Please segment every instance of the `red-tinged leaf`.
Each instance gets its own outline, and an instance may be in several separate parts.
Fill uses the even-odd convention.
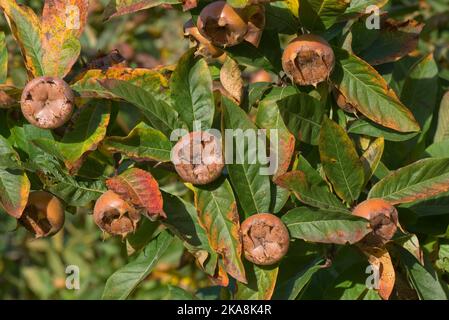
[[[378,273],[379,277],[378,282],[378,288],[375,289],[378,291],[380,297],[385,300],[388,300],[394,288],[395,282],[395,272],[390,255],[386,248],[378,248],[363,246],[359,246],[362,251],[368,258],[368,260],[371,265]]]
[[[28,196],[30,191],[30,182],[25,172],[21,170],[0,169],[0,206],[10,215],[15,218],[20,218],[26,206],[28,200]]]
[[[98,69],[89,70],[79,75],[71,85],[72,89],[79,93],[83,97],[87,98],[91,97],[108,98],[115,97],[111,92],[103,87],[99,82],[99,80],[113,79],[126,81],[139,87],[147,91],[154,93],[156,98],[161,97],[163,93],[168,87],[168,81],[164,76],[161,71],[150,69],[138,68],[112,67],[114,68],[109,68],[105,71]]]
[[[449,159],[430,158],[421,160],[399,169],[391,173],[374,185],[368,194],[368,198],[382,198],[392,204],[407,203],[427,199],[442,193],[449,191]]]
[[[83,31],[87,20],[89,0],[45,0],[42,17],[42,35],[43,63],[45,67],[45,74],[51,76],[56,76],[62,78],[68,73],[73,65],[76,61],[80,52],[80,44],[78,39]]]
[[[348,103],[355,107],[360,112],[371,120],[383,126],[402,132],[415,132],[421,130],[413,115],[402,103],[394,92],[388,86],[386,82],[378,72],[371,66],[361,59],[341,49],[333,48],[336,55],[336,66],[331,78],[336,87],[343,95]]]
[[[164,4],[177,4],[181,2],[178,0],[110,0],[109,4],[108,4],[103,13],[103,17],[106,21],[111,18],[116,17],[146,9],[158,6]]]
[[[214,276],[209,276],[209,278],[213,284],[218,286],[227,287],[229,284],[229,279],[228,274],[227,274],[222,261],[220,260],[218,263],[216,273]]]
[[[43,55],[41,39],[41,23],[39,17],[34,13],[32,9],[24,5],[20,5],[14,0],[0,0],[0,7],[3,11],[14,36],[20,48],[27,70],[32,77],[36,77],[44,75],[45,69],[43,62]]]
[[[160,192],[158,183],[149,172],[136,168],[131,168],[119,175],[109,179],[106,182],[108,189],[112,190],[137,207],[145,209],[148,216],[152,218],[167,217],[163,210],[163,201],[161,192]]]
[[[239,281],[246,283],[245,270],[241,259],[242,247],[239,219],[239,215],[237,211],[237,204],[230,184],[226,179],[211,186],[194,188],[195,196],[195,203],[200,219],[201,223],[207,232],[210,244],[215,251],[223,257],[224,267],[227,273]]]

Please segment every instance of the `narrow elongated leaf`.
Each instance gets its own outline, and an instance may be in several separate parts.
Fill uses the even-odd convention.
[[[325,106],[318,100],[308,94],[300,93],[299,94],[293,95],[278,101],[279,109],[286,124],[289,129],[295,136],[299,140],[312,145],[317,145],[322,121],[325,113]]]
[[[440,104],[440,105],[438,113],[438,121],[436,130],[434,138],[434,142],[440,142],[449,138],[449,91],[444,94],[444,95]]]
[[[350,104],[357,108],[357,110],[373,121],[386,127],[402,132],[415,132],[420,130],[419,126],[412,114],[402,103],[391,89],[389,89],[387,83],[377,71],[363,60],[341,49],[333,48],[337,58],[335,69],[331,77],[334,83]]]
[[[308,163],[306,159],[300,156],[299,161],[298,171],[291,171],[279,177],[276,181],[277,184],[292,191],[299,200],[308,205],[330,211],[335,211],[347,213],[350,212],[334,194],[329,191],[329,187],[316,170]]]
[[[119,175],[111,178],[106,181],[108,188],[121,196],[121,198],[131,203],[136,207],[145,209],[147,214],[152,218],[162,217],[166,217],[166,215],[163,211],[163,202],[162,197],[157,180],[153,178],[153,177],[150,173],[138,168],[130,168]]]
[[[178,114],[171,106],[164,102],[154,98],[152,94],[137,86],[121,80],[111,79],[101,81],[102,86],[107,89],[115,95],[138,107],[153,127],[163,132],[166,136],[170,136],[173,130],[182,127],[182,122],[178,121]]]
[[[5,40],[5,36],[4,32],[0,32],[0,84],[5,83],[6,79],[7,79],[8,61],[8,53]]]
[[[102,144],[103,148],[112,153],[120,153],[137,161],[151,161],[166,162],[170,161],[170,155],[172,144],[166,136],[161,132],[152,128],[144,123],[140,123],[125,137],[121,137],[115,136],[106,138]]]
[[[195,188],[195,206],[197,209],[201,223],[206,230],[211,246],[217,253],[223,257],[225,271],[239,281],[246,283],[245,270],[241,258],[242,250],[242,246],[240,230],[239,217],[237,210],[237,204],[232,191],[231,185],[226,179],[208,187]]]
[[[301,0],[300,3],[299,18],[303,26],[310,30],[319,31],[323,31],[329,28],[336,22],[338,17],[344,12],[349,5],[349,2],[345,0]]]
[[[42,52],[43,64],[45,67],[45,74],[49,76],[56,76],[62,78],[68,73],[73,65],[76,61],[80,52],[80,44],[78,39],[84,29],[87,19],[89,0],[45,0],[42,16]]]
[[[61,142],[57,142],[47,139],[40,139],[32,140],[35,144],[64,161],[65,164],[69,171],[74,172],[79,169],[86,155],[97,148],[98,144],[104,139],[110,118],[110,104],[97,102],[82,109],[80,114],[74,125],[73,130],[65,134]]]
[[[116,97],[113,93],[106,89],[100,84],[99,80],[111,79],[122,80],[139,87],[153,94],[156,99],[163,99],[166,95],[165,91],[168,89],[168,82],[161,72],[157,70],[140,68],[113,67],[106,70],[96,69],[92,69],[85,72],[78,76],[73,82],[71,86],[80,96],[85,97],[111,98]]]
[[[291,210],[281,218],[286,225],[292,237],[301,239],[312,242],[342,244],[352,244],[359,241],[372,230],[368,220],[350,214],[335,212],[328,212],[319,210],[315,210],[305,207],[299,207]]]
[[[344,129],[331,120],[325,117],[321,128],[319,142],[319,149],[321,161],[326,175],[331,182],[338,196],[346,202],[350,204],[354,202],[358,197],[362,189],[364,182],[364,170],[354,145],[344,130]]]
[[[382,137],[386,140],[391,141],[404,141],[409,140],[418,135],[418,132],[407,133],[403,133],[392,130],[381,126],[375,123],[370,122],[362,119],[358,119],[351,124],[348,130],[348,133],[352,133],[374,137]]]
[[[17,169],[13,170],[7,169],[0,169],[0,206],[10,215],[15,218],[19,218],[22,214],[23,211],[26,206],[28,200],[28,196],[30,191],[30,182],[25,172]]]
[[[247,264],[246,272],[248,280],[248,284],[237,283],[237,290],[234,296],[234,299],[241,300],[270,300],[274,290],[279,269],[277,265],[271,266],[258,266],[254,264]]]
[[[126,299],[134,290],[151,272],[156,265],[159,259],[173,240],[173,236],[165,230],[149,243],[136,259],[115,272],[107,280],[103,294],[102,299],[106,300],[115,299]]]
[[[232,184],[240,204],[246,216],[258,213],[268,212],[270,205],[270,181],[266,167],[261,165],[256,159],[258,150],[257,142],[257,130],[254,124],[248,118],[245,112],[231,101],[223,97],[222,103],[223,107],[223,122],[227,146],[225,149],[227,167]],[[233,134],[233,136],[226,136],[226,130],[227,129],[234,129],[227,132]],[[233,157],[232,150],[234,150],[235,158]],[[265,151],[265,147],[261,150]],[[249,160],[256,160],[254,162]]]
[[[394,171],[374,185],[368,195],[369,198],[382,198],[392,204],[405,203],[412,202],[429,198],[445,192],[449,191],[449,159],[434,159],[424,159]]]
[[[215,106],[212,88],[212,80],[208,66],[204,59],[197,59],[195,56],[195,49],[191,49],[181,57],[173,74],[170,82],[171,96],[174,103],[174,107],[183,121],[187,124],[190,129],[193,129],[194,121],[201,121],[201,129],[207,129],[211,127],[214,115]]]
[[[31,8],[23,5],[18,5],[15,0],[0,0],[0,7],[3,11],[14,36],[20,48],[25,61],[25,65],[30,74],[35,77],[41,76],[45,74],[45,68],[43,62],[43,56],[41,38],[41,23],[39,17],[35,14]]]
[[[162,4],[176,4],[181,2],[177,0],[110,0],[109,4],[108,4],[103,13],[103,18],[106,20],[112,18],[146,9],[161,5]]]

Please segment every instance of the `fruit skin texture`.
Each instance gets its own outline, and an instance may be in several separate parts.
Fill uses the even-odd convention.
[[[291,41],[283,52],[282,63],[284,72],[298,85],[311,85],[315,86],[319,83],[328,79],[335,65],[335,58],[334,53],[328,42],[319,36],[313,35],[302,35]]]
[[[220,176],[224,166],[224,161],[222,152],[221,141],[213,135],[204,131],[195,131],[183,136],[176,144],[173,148],[171,154],[171,158],[177,172],[184,181],[199,185],[203,185],[212,182]]]
[[[95,222],[100,228],[102,230],[112,235],[119,235],[125,238],[130,233],[134,232],[141,217],[140,213],[125,201],[117,194],[114,192],[109,190],[99,197],[95,204],[93,216]]]
[[[22,225],[36,237],[34,238],[40,238],[56,234],[63,226],[65,219],[64,209],[60,200],[50,193],[43,191],[36,191],[29,194],[27,206],[18,221]]]
[[[54,129],[60,127],[69,120],[73,112],[74,106],[74,96],[73,92],[67,83],[58,78],[50,77],[39,77],[30,81],[25,87],[22,93],[21,100],[21,109],[24,116],[28,122],[38,127],[46,129]]]
[[[247,260],[258,265],[271,265],[279,261],[287,253],[290,239],[288,231],[285,225],[277,216],[267,213],[261,213],[250,216],[241,225],[241,229],[243,240],[244,253]]]
[[[239,11],[233,8],[224,1],[214,1],[203,8],[197,20],[197,26],[200,33],[214,45],[224,47],[228,47],[236,45],[242,42],[248,30],[248,27],[246,22]]]
[[[370,246],[382,246],[390,240],[394,235],[398,226],[398,214],[396,209],[394,206],[382,199],[374,198],[363,201],[353,209],[352,214],[369,220],[373,231],[364,238],[362,242]]]
[[[197,45],[197,53],[203,56],[213,58],[217,58],[224,54],[222,50],[213,45],[210,41],[200,34],[199,30],[194,24],[191,19],[185,23],[184,28],[184,35],[192,40],[196,41]]]

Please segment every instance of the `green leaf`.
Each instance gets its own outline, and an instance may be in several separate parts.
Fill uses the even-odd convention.
[[[110,0],[103,13],[104,20],[107,20],[111,18],[116,17],[146,9],[158,6],[164,4],[176,4],[181,2],[177,0]]]
[[[404,249],[399,249],[400,257],[402,263],[405,267],[408,275],[411,281],[413,286],[417,292],[420,299],[425,300],[447,300],[448,297],[438,276],[438,275],[427,262],[426,266],[422,266],[416,258],[410,253]]]
[[[449,92],[446,92],[441,101],[438,113],[438,120],[435,134],[434,138],[434,142],[440,142],[449,138]]]
[[[132,129],[128,136],[124,137],[113,136],[105,139],[102,144],[103,148],[112,153],[119,153],[136,161],[151,161],[166,162],[170,161],[170,156],[172,144],[168,138],[163,133],[158,130],[154,129],[142,122]]]
[[[325,117],[320,131],[319,146],[320,158],[326,175],[334,187],[335,191],[339,197],[349,204],[357,200],[363,187],[364,181],[364,169],[353,143],[342,127]]]
[[[4,138],[1,134],[0,137],[0,168],[7,169],[7,168],[12,169],[16,169],[20,168],[21,163],[20,162],[20,158],[18,154],[12,147],[6,138]]]
[[[0,32],[0,84],[5,83],[7,78],[8,64],[8,53],[5,40],[5,36],[4,32]]]
[[[362,119],[356,119],[350,126],[347,133],[352,133],[361,135],[365,135],[373,137],[382,137],[386,140],[391,141],[404,141],[409,140],[419,134],[417,132],[409,133],[405,133],[397,132],[391,129],[385,128],[375,123],[370,122]]]
[[[319,174],[307,161],[304,157],[300,156],[299,161],[298,171],[292,171],[285,174],[277,179],[276,183],[292,191],[300,201],[311,206],[323,209],[329,211],[334,211],[348,213],[348,209],[343,204],[334,194],[329,191],[329,187]]]
[[[383,126],[402,132],[415,132],[420,130],[419,126],[412,114],[402,103],[393,91],[389,89],[387,84],[380,74],[372,67],[364,61],[357,57],[341,49],[333,48],[336,55],[336,62],[335,69],[331,77],[332,81],[350,104],[357,108],[360,112],[371,120]]]
[[[337,20],[341,14],[345,11],[349,4],[347,0],[300,0],[299,18],[302,26],[306,28],[311,31],[323,31],[327,29],[333,25]]]
[[[156,265],[159,259],[166,250],[173,240],[173,236],[165,230],[149,243],[136,259],[118,270],[108,278],[103,294],[102,299],[106,300],[117,299],[126,299],[134,290],[151,272]]]
[[[372,230],[368,220],[350,214],[337,212],[329,212],[321,210],[315,210],[305,207],[300,207],[291,210],[282,217],[282,220],[286,225],[292,237],[302,239],[311,242],[342,244],[353,244],[359,241]]]
[[[170,86],[172,99],[174,103],[174,107],[182,119],[188,126],[192,132],[194,121],[200,121],[201,127],[196,130],[210,129],[213,121],[215,106],[212,88],[212,80],[208,66],[204,59],[197,59],[195,56],[196,49],[193,48],[185,53],[180,59],[174,72],[171,78]]]
[[[421,160],[399,169],[391,173],[374,185],[368,195],[368,198],[382,198],[392,204],[405,203],[412,202],[429,198],[445,192],[449,191],[449,159],[435,159],[434,158]]]
[[[287,34],[291,35],[296,33],[299,28],[299,21],[288,7],[282,2],[276,2],[278,3],[273,3],[265,7],[265,17],[266,19],[265,30],[272,30],[278,33],[283,34]]]
[[[41,38],[41,23],[39,17],[34,13],[32,9],[24,5],[18,5],[15,0],[0,0],[0,7],[8,19],[8,23],[25,59],[25,65],[30,74],[35,77],[42,76],[45,74],[45,69],[43,63],[43,56]]]
[[[68,176],[61,180],[55,182],[47,187],[48,191],[49,191],[64,201],[67,205],[81,207],[85,206],[89,204],[93,201],[99,198],[106,190],[104,181],[87,181],[79,179],[75,179],[69,176]]]
[[[247,263],[246,273],[248,280],[248,284],[237,283],[237,290],[233,298],[239,300],[270,300],[274,290],[279,269],[277,265],[269,266],[259,266],[252,264]]]
[[[30,182],[25,172],[17,169],[13,170],[9,169],[0,169],[0,207],[2,208],[9,214],[15,218],[19,218],[26,206],[28,200],[28,196],[30,191]]]
[[[345,13],[345,14],[350,13],[366,14],[366,8],[373,5],[378,6],[376,7],[381,8],[388,3],[389,0],[351,0],[350,5],[347,9]]]
[[[178,114],[171,106],[164,102],[154,98],[152,94],[137,86],[121,80],[111,79],[101,81],[102,86],[109,90],[110,92],[119,97],[138,107],[150,123],[152,127],[161,131],[168,137],[174,129],[182,128],[184,124],[178,120]]]
[[[110,118],[110,105],[107,103],[101,103],[98,101],[93,104],[87,106],[82,109],[78,117],[72,130],[65,134],[61,142],[57,142],[47,139],[39,139],[33,140],[33,143],[53,155],[62,160],[71,173],[79,169],[86,154],[96,149],[98,145],[105,137]]]
[[[208,275],[214,276],[217,265],[218,254],[211,248],[205,228],[201,225],[196,208],[190,203],[176,196],[166,192],[162,192],[164,206],[163,209],[168,218],[163,221],[164,225],[168,226],[173,233],[183,240],[186,247],[195,257],[200,265]]]
[[[267,168],[256,161],[254,164],[249,163],[249,159],[257,156],[257,149],[254,143],[257,136],[257,129],[254,124],[250,121],[244,111],[227,98],[222,98],[223,114],[223,132],[227,129],[233,129],[234,137],[226,137],[226,144],[231,147],[231,141],[233,142],[235,159],[227,159],[233,156],[229,154],[231,148],[226,148],[226,157],[227,169],[235,192],[246,217],[256,213],[268,212],[270,205],[270,181],[269,176],[263,174]],[[251,146],[246,137],[251,137],[252,142]]]
[[[238,8],[243,8],[247,6],[250,2],[250,0],[227,0],[227,3],[233,7]]]
[[[246,283],[245,270],[241,259],[242,249],[241,237],[239,227],[239,217],[237,209],[237,204],[230,184],[227,179],[215,183],[209,186],[198,187],[194,189],[195,195],[195,203],[202,226],[206,229],[211,247],[219,254],[223,257],[225,271],[239,281]]]
[[[377,168],[379,164],[383,154],[384,148],[384,139],[382,138],[378,138],[371,143],[367,149],[360,158],[362,162],[364,168],[365,174],[365,185],[367,184],[373,175]]]
[[[286,280],[282,282],[278,282],[276,286],[274,294],[273,299],[280,300],[294,300],[298,297],[299,293],[303,290],[310,281],[313,275],[319,270],[323,268],[323,259],[319,258],[318,259],[314,259],[304,266],[302,266],[297,273],[290,277]]]
[[[298,139],[308,144],[317,145],[322,121],[326,112],[324,104],[310,95],[303,93],[298,93],[300,94],[293,95],[278,101],[279,109],[290,132],[294,133]]]

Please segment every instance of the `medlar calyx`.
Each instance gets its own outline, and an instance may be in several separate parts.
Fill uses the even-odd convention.
[[[210,183],[219,177],[224,167],[224,161],[222,151],[221,140],[210,134],[204,131],[195,131],[181,138],[172,149],[171,157],[177,172],[184,181],[200,185]]]
[[[398,226],[398,213],[395,207],[383,199],[373,198],[375,199],[369,199],[364,201],[358,205],[352,210],[352,214],[362,217],[370,221],[370,224],[373,231],[366,236],[362,241],[368,245],[373,246],[382,246],[393,238]]]
[[[36,191],[29,194],[27,206],[25,207],[24,211],[18,221],[20,225],[23,226],[37,238],[49,236],[56,234],[63,226],[65,218],[63,205],[59,199],[50,193],[43,191]]]
[[[258,265],[270,265],[277,262],[287,253],[289,245],[289,234],[287,229],[283,222],[276,216],[268,213],[260,213],[251,216],[244,221],[241,225],[241,229],[243,240],[243,248],[246,259]]]
[[[315,86],[319,83],[328,79],[334,67],[335,61],[334,53],[328,42],[319,36],[309,34],[300,36],[291,41],[284,51],[282,58],[283,71],[296,83],[300,85],[311,85]]]
[[[246,22],[242,16],[240,11],[227,4],[226,1],[214,1],[203,8],[197,20],[197,26],[200,33],[213,44],[217,46],[228,47],[236,45],[242,42],[248,30],[248,27]]]
[[[114,192],[109,190],[99,197],[95,204],[93,216],[95,223],[104,231],[112,235],[119,235],[125,238],[129,233],[133,233],[135,231],[141,216],[139,211],[134,208],[127,202],[122,199],[119,195]]]
[[[70,119],[74,108],[74,96],[73,92],[67,83],[58,78],[50,77],[39,77],[30,81],[25,87],[22,93],[21,100],[21,109],[24,116],[30,123],[38,127],[48,129],[54,129],[60,127]]]

